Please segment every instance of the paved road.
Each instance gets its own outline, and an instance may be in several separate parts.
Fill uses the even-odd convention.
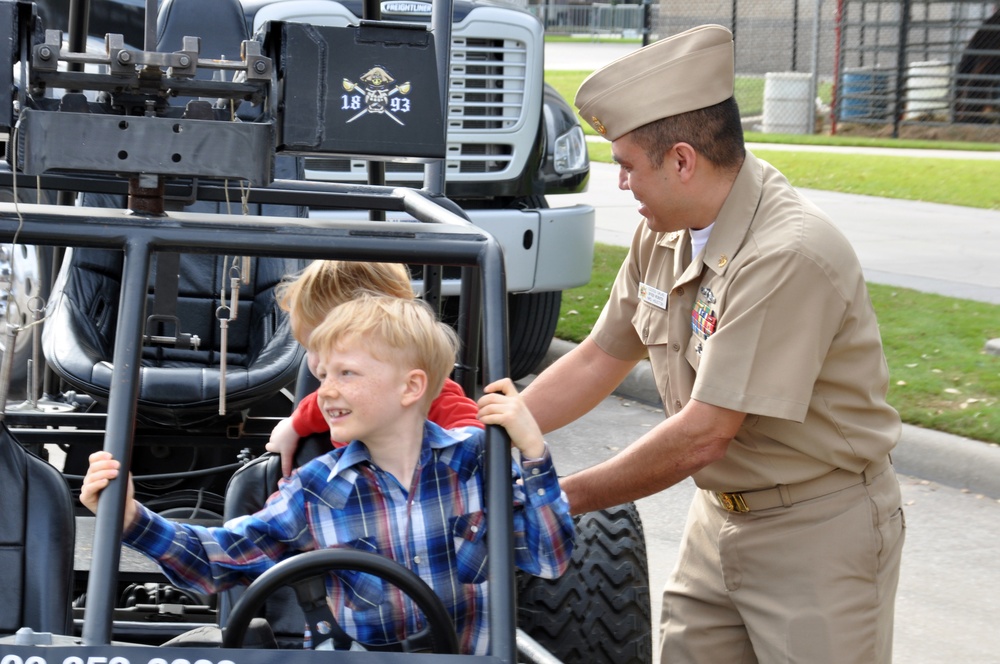
[[[897,458],[907,520],[907,536],[898,595],[894,661],[907,664],[935,664],[952,661],[976,664],[1000,663],[1000,633],[993,617],[1000,612],[1000,567],[995,560],[1000,547],[1000,448],[906,426]],[[869,281],[1000,304],[1000,212],[809,190],[804,190],[843,230],[856,249]],[[619,397],[609,398],[583,419],[549,436],[561,473],[593,465],[622,449],[663,418],[659,409]],[[693,484],[690,480],[639,502],[649,549],[655,627],[658,623],[659,594],[674,563]],[[639,220],[632,194],[618,190],[615,166],[594,163],[588,193],[549,197],[552,206],[588,203],[597,209],[597,241],[626,247]],[[545,51],[549,69],[594,69],[635,49],[635,44],[549,45]],[[935,151],[934,157],[1000,159],[1000,154],[948,153]],[[751,150],[784,149],[780,146],[750,145]],[[916,156],[903,151],[893,156]]]

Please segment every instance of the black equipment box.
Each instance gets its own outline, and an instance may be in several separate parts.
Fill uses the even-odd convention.
[[[425,25],[363,21],[360,25],[345,27],[314,26],[288,22],[275,22],[266,27],[265,53],[275,61],[279,94],[277,151],[294,154],[333,154],[366,157],[408,157],[417,162],[445,157],[445,131],[433,36]]]

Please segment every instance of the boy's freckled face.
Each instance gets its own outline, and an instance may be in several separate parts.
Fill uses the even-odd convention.
[[[315,354],[317,362],[316,373],[321,382],[318,392],[318,404],[330,429],[332,438],[341,441],[362,440],[368,444],[377,443],[379,434],[389,429],[396,421],[405,383],[405,372],[390,363],[376,358],[359,343],[347,343],[339,347]]]

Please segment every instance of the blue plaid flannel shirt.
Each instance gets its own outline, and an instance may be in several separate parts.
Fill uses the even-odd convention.
[[[428,421],[412,492],[372,463],[367,447],[357,441],[313,460],[284,481],[258,513],[230,520],[222,527],[209,528],[171,522],[142,507],[135,523],[125,532],[124,543],[156,560],[173,585],[212,594],[237,584],[246,584],[279,561],[298,552],[331,547],[346,547],[378,553],[406,566],[425,580],[444,602],[454,622],[463,653],[484,654],[488,652],[487,607],[486,525],[484,505],[484,431],[473,428],[446,431]],[[547,448],[543,457],[513,466],[515,549],[516,566],[530,574],[555,579],[566,570],[572,553],[575,528]],[[421,629],[424,621],[415,605],[399,591],[371,575],[351,571],[328,574],[327,588],[341,626],[361,642],[394,643]]]

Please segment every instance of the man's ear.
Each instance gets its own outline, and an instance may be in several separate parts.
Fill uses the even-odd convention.
[[[694,175],[698,160],[698,153],[690,144],[683,142],[678,142],[672,148],[674,155],[674,162],[678,175],[683,183],[690,180]]]
[[[426,372],[420,369],[412,369],[405,375],[402,396],[402,405],[407,406],[420,401],[423,397],[428,387],[428,378]]]

